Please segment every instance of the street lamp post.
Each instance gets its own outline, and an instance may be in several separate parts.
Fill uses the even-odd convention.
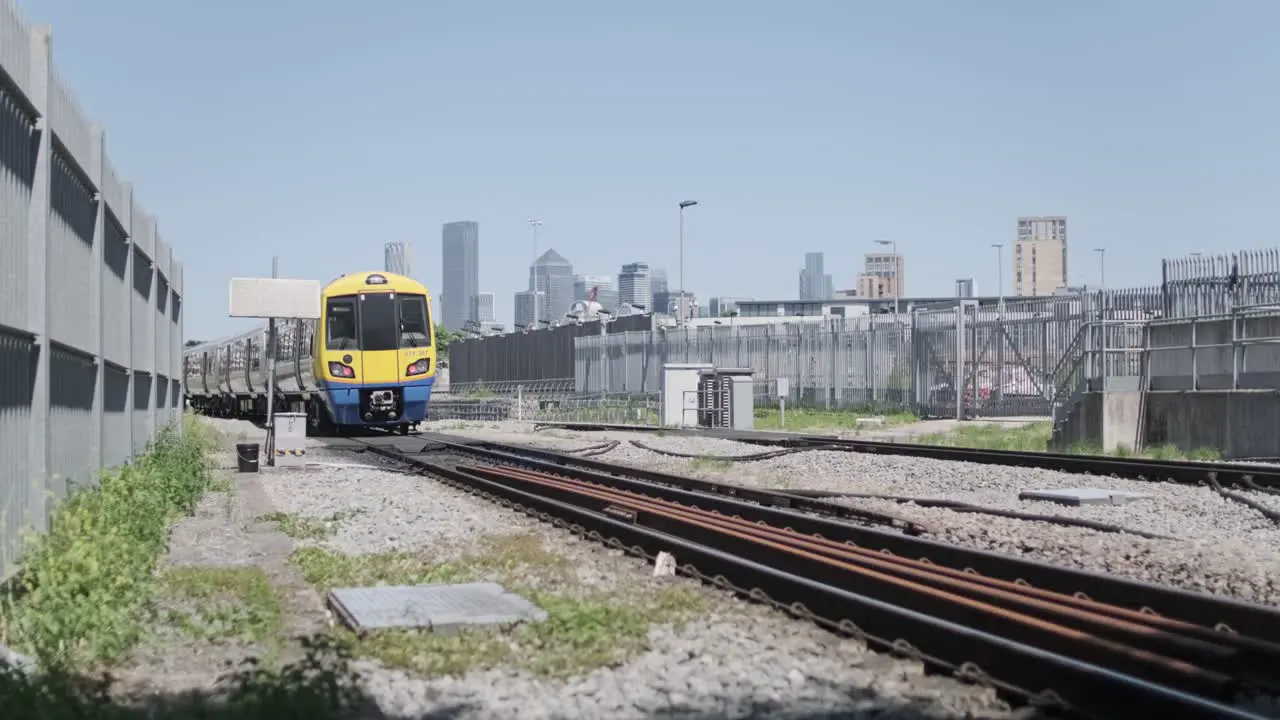
[[[899,312],[900,281],[899,270],[899,257],[896,244],[896,240],[891,241],[880,239],[875,241],[878,245],[891,246],[893,254],[894,306],[895,322]]]
[[[993,243],[992,247],[997,249],[998,284],[998,307],[1003,307],[1003,266],[1002,253],[1003,243]]]
[[[538,229],[544,222],[539,218],[531,218],[527,221],[531,227],[532,232],[533,252],[533,263],[531,267],[531,284],[533,308],[533,321],[530,326],[535,328],[539,319],[538,306],[538,270],[537,266],[538,254]]]
[[[686,300],[684,278],[684,212],[686,208],[698,205],[697,201],[691,200],[679,202],[679,281],[680,285],[678,309],[679,315],[677,326],[682,328],[685,323],[685,306]]]

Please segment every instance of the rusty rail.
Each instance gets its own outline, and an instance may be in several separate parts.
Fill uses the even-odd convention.
[[[854,543],[834,530],[848,524],[810,517],[829,532],[797,527],[801,513],[738,503],[742,506],[775,513],[791,528],[762,521],[758,515],[739,518],[723,497],[693,493],[608,475],[584,473],[531,460],[537,468],[515,466],[510,453],[486,447],[438,446],[446,452],[404,452],[384,443],[366,449],[415,466],[453,485],[525,511],[579,533],[651,559],[660,551],[672,552],[680,562],[680,571],[764,602],[973,681],[984,683],[1038,705],[1055,705],[1096,717],[1259,717],[1227,704],[1243,691],[1276,691],[1280,645],[1251,636],[1208,627],[1170,613],[1163,614],[977,573],[964,562],[952,568]],[[897,534],[902,541],[927,542]]]

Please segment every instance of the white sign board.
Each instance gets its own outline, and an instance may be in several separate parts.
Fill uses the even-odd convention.
[[[230,286],[230,306],[229,313],[230,317],[300,319],[318,319],[320,315],[320,282],[313,280],[258,278],[232,278]]]
[[[775,398],[786,398],[789,394],[789,378],[777,378],[775,381]]]

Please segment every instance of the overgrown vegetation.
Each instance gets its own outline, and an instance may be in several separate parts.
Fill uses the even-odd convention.
[[[192,512],[211,481],[212,470],[208,453],[214,442],[211,430],[187,417],[183,434],[163,431],[145,456],[119,471],[103,474],[98,485],[72,494],[53,513],[48,534],[29,536],[19,583],[0,602],[0,641],[34,655],[43,666],[70,670],[117,659],[138,641],[148,601],[154,596],[156,563],[165,550],[170,522],[175,516]]]
[[[360,640],[346,631],[338,634],[355,653],[429,676],[452,674],[509,663],[546,676],[564,676],[618,662],[647,646],[648,627],[655,622],[676,622],[701,608],[702,599],[696,592],[660,583],[623,596],[614,593],[555,591],[546,589],[549,585],[572,584],[576,570],[565,558],[547,550],[537,538],[523,535],[488,537],[473,551],[452,562],[435,562],[428,553],[391,553],[353,558],[317,548],[298,549],[293,558],[309,582],[326,594],[331,588],[385,584],[416,584],[497,580],[548,612],[548,619],[539,623],[527,623],[503,630],[479,630],[446,635],[420,631],[383,631]]]
[[[335,533],[339,524],[347,516],[341,513],[335,513],[323,518],[309,517],[294,513],[273,512],[258,519],[263,521],[275,523],[283,533],[292,538],[318,540],[330,537]]]
[[[283,609],[281,602],[265,572],[260,567],[182,567],[169,569],[162,577],[161,613],[167,625],[178,629],[190,638],[206,640],[240,639],[258,644],[271,653],[278,641]]]
[[[958,447],[1033,452],[1053,451],[1095,455],[1104,454],[1121,457],[1136,457],[1166,460],[1185,460],[1214,461],[1222,459],[1221,451],[1211,448],[1202,448],[1189,452],[1183,451],[1172,445],[1163,445],[1146,448],[1139,452],[1123,449],[1108,453],[1097,446],[1081,444],[1062,450],[1051,450],[1052,423],[1046,422],[1036,422],[1017,427],[1008,427],[995,423],[965,424],[948,433],[917,436],[909,441],[923,444]]]
[[[787,408],[784,418],[778,407],[757,407],[754,412],[756,430],[767,430],[811,431],[816,430],[873,430],[903,425],[917,422],[919,418],[908,412],[893,412],[877,413],[869,411],[809,409],[801,408]],[[868,422],[873,419],[880,419],[880,422]]]

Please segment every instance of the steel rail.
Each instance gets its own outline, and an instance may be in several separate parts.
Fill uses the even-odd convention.
[[[961,679],[989,685],[1042,706],[1059,706],[1091,717],[1234,718],[1257,720],[1261,716],[1212,700],[1020,642],[966,624],[950,621],[778,568],[780,557],[821,566],[817,561],[797,557],[792,549],[769,548],[750,538],[727,534],[718,529],[654,515],[645,527],[551,497],[545,492],[536,492],[487,479],[428,455],[413,457],[389,447],[370,445],[370,450],[395,461],[409,464],[454,486],[503,503],[592,538],[653,560],[663,550],[682,560],[681,571],[870,643],[874,646],[919,660],[934,669],[948,670]]]
[[[1013,583],[1002,589],[947,574],[946,569],[848,550],[840,544],[675,504],[523,469],[461,466],[457,469],[493,481],[535,484],[557,499],[648,526],[651,513],[711,528],[794,554],[779,569],[794,570],[797,558],[813,560],[848,574],[827,582],[875,596],[889,591],[887,599],[939,617],[961,620],[975,612],[988,617],[978,620],[983,626],[1003,625],[1006,636],[1034,644],[1127,673],[1213,696],[1231,694],[1241,680],[1270,689],[1280,687],[1274,671],[1267,673],[1280,657],[1280,647],[1258,640],[1228,635],[1165,619],[1113,608],[1108,613],[1097,607],[1081,608],[1077,598],[1044,593],[1033,595]]]
[[[1041,562],[1021,557],[958,546],[933,540],[807,515],[789,507],[757,505],[735,499],[730,490],[721,489],[726,495],[707,494],[684,488],[700,487],[689,479],[645,469],[625,467],[548,451],[487,442],[460,443],[432,438],[428,441],[400,438],[393,446],[413,447],[416,443],[426,452],[408,453],[407,457],[427,457],[441,450],[491,463],[504,463],[571,476],[578,479],[734,515],[809,534],[821,535],[831,540],[981,575],[1168,617],[1223,632],[1259,638],[1280,638],[1280,611],[1268,606]],[[367,446],[384,447],[383,442]]]
[[[793,433],[754,431],[671,429],[642,426],[588,423],[548,423],[537,426],[587,431],[673,432],[684,435],[710,437],[767,446],[844,450],[862,453],[923,457],[940,460],[1043,469],[1072,473],[1111,476],[1127,479],[1177,482],[1186,484],[1207,483],[1212,479],[1225,486],[1254,490],[1280,489],[1280,468],[1229,462],[1173,461],[1065,453],[983,449],[854,439]]]

